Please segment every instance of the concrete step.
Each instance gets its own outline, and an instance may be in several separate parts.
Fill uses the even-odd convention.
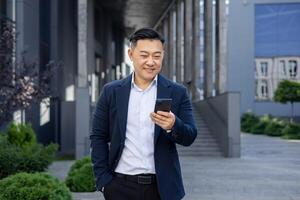
[[[222,156],[222,152],[221,152],[216,140],[212,134],[211,133],[205,122],[200,114],[195,111],[195,108],[194,110],[194,118],[196,126],[198,131],[198,135],[196,139],[193,144],[189,147],[185,147],[180,145],[177,145],[177,149],[180,156],[185,156],[204,157],[220,157]]]
[[[197,138],[194,142],[195,143],[217,143],[215,139],[214,138],[204,137],[200,138],[202,137]]]
[[[198,148],[207,147],[214,147],[219,148],[219,147],[217,143],[209,142],[211,143],[193,143],[192,146],[196,148],[197,148],[200,147]]]
[[[209,131],[199,131],[198,129],[198,135],[199,137],[204,136],[209,136],[213,137]]]
[[[202,132],[198,131],[197,139],[198,138],[214,138],[214,136],[208,131]]]
[[[210,152],[215,151],[219,152],[220,150],[221,149],[217,146],[196,146],[193,145],[189,147],[181,147],[177,148],[177,151],[183,152],[192,151],[190,152],[195,151],[199,151],[203,152],[206,151],[204,152],[208,151]]]
[[[217,144],[216,140],[214,139],[197,139],[199,140],[195,140],[193,144],[200,144],[198,143],[203,144],[211,144],[212,143]]]
[[[181,157],[190,157],[188,156],[197,157],[220,157],[224,156],[220,153],[222,152],[180,152],[179,155]]]
[[[198,138],[205,139],[206,138],[211,139],[215,139],[214,136],[212,136],[210,132],[205,132],[203,133],[198,131],[198,134],[196,139],[200,139]]]
[[[204,127],[202,127],[196,126],[199,133],[210,133],[210,130],[208,128]]]
[[[215,137],[208,131],[203,132],[199,131],[198,130],[198,134],[196,139],[202,138],[200,139],[206,138],[211,139],[211,138],[215,139]]]

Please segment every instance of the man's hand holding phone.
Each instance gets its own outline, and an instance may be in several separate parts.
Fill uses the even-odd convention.
[[[175,121],[175,115],[170,111],[171,112],[158,111],[157,113],[153,112],[150,115],[151,118],[153,122],[159,126],[166,131],[171,130],[174,125]]]
[[[159,126],[166,131],[171,130],[174,125],[175,121],[175,115],[170,111],[172,99],[157,99],[155,107],[155,112],[150,113],[150,116],[153,122]]]

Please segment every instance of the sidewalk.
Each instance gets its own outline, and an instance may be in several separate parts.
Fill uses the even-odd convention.
[[[242,148],[242,154],[241,158],[226,158],[180,157],[186,193],[185,200],[300,200],[300,141],[285,140],[271,137],[246,134],[242,134],[241,140]],[[55,162],[50,168],[49,171],[60,179],[64,178],[69,167],[73,163],[70,161]],[[74,200],[103,200],[101,193],[73,193]]]

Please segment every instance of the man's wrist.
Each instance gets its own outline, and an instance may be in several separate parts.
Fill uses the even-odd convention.
[[[166,130],[167,134],[168,133],[172,132],[175,124],[175,119],[176,121],[175,116],[172,112],[171,114],[173,115],[174,119],[173,124],[172,122],[172,127],[171,128]]]
[[[166,132],[169,133],[173,131],[173,129],[174,125],[171,129],[167,129]]]

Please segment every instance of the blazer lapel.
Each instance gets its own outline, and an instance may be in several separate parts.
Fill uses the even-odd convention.
[[[131,79],[132,75],[131,75],[126,78],[120,83],[120,87],[116,88],[116,99],[117,113],[117,117],[119,125],[121,136],[121,140],[124,141],[125,139],[126,126],[127,122],[128,106],[129,99],[131,86]]]
[[[157,92],[157,99],[160,98],[169,98],[171,97],[171,93],[172,89],[170,82],[165,78],[161,75],[159,73],[158,77]],[[154,138],[154,145],[155,147],[161,128],[157,125],[155,125]]]

